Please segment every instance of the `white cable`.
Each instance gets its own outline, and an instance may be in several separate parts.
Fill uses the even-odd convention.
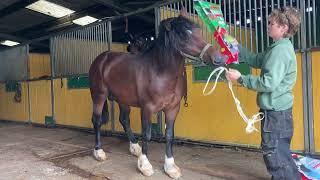
[[[247,125],[246,129],[246,133],[251,133],[254,131],[259,131],[255,128],[254,123],[261,121],[264,117],[264,114],[261,112],[254,115],[250,118],[247,117],[243,111],[241,105],[240,106],[240,101],[236,98],[232,88],[232,83],[228,78],[228,85],[233,97],[235,103],[237,108],[238,112]],[[215,90],[217,83],[218,79],[222,73],[223,72],[228,70],[224,67],[219,67],[212,71],[209,77],[203,90],[203,95],[205,96],[209,95]],[[216,77],[214,85],[211,90],[207,93],[206,94],[206,89],[211,79],[211,78],[217,71],[218,73]]]

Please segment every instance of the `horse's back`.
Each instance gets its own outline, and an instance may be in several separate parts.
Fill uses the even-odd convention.
[[[93,93],[93,87],[95,92],[103,92],[107,91],[107,95],[113,99],[121,103],[127,104],[132,106],[136,106],[138,102],[137,93],[137,72],[141,70],[141,66],[139,70],[137,63],[138,63],[136,55],[131,54],[127,53],[115,52],[105,52],[96,57],[90,68],[89,75],[91,93]]]

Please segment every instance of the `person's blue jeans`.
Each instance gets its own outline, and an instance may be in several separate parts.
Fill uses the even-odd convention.
[[[293,134],[293,130],[292,109],[282,111],[271,111],[261,110],[264,114],[264,118],[261,122],[261,146],[263,154],[263,158],[268,171],[272,176],[272,180],[301,180],[301,176],[291,156],[290,145]]]

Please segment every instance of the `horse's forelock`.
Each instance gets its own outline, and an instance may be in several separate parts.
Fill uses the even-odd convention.
[[[180,17],[170,18],[162,21],[159,28],[159,43],[160,43],[165,46],[163,47],[168,50],[179,51],[183,48],[181,47],[185,45],[189,42],[191,36],[189,32],[193,30],[195,28],[199,27],[199,26],[188,19],[182,16],[178,16]]]
[[[195,28],[199,27],[199,26],[186,18],[181,16],[177,17],[171,18],[161,21],[159,28],[159,35],[152,47],[144,53],[156,52],[158,58],[151,59],[151,61],[155,61],[154,65],[160,70],[167,68],[166,66],[172,63],[171,60],[179,60],[175,56],[179,55],[184,46],[188,44],[191,38],[190,32]]]

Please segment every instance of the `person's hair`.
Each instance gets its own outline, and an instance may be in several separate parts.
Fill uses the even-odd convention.
[[[281,7],[283,8],[273,10],[269,16],[269,21],[273,21],[282,26],[286,25],[288,26],[288,30],[284,35],[284,37],[291,37],[299,30],[301,21],[301,15],[300,11],[295,8],[291,7]]]

